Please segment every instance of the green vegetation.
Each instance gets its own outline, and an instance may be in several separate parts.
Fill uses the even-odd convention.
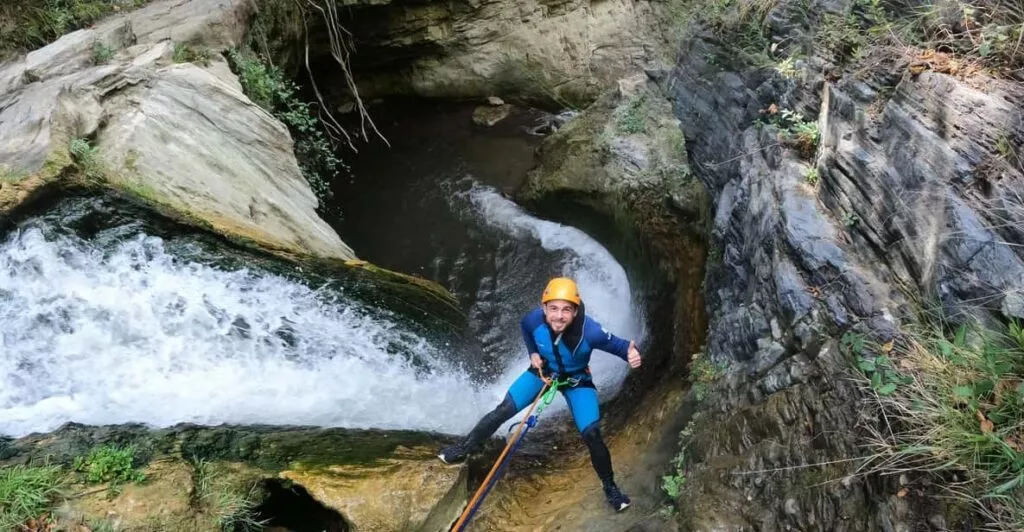
[[[134,468],[135,450],[134,446],[121,447],[105,445],[92,448],[86,457],[77,457],[74,461],[73,470],[84,473],[86,481],[90,483],[102,483],[109,482],[115,485],[122,482],[142,482],[146,478],[143,472]]]
[[[3,30],[0,34],[0,61],[14,55],[39,48],[54,41],[66,33],[89,26],[104,17],[116,12],[137,8],[145,4],[147,0],[13,0],[0,4],[0,26]]]
[[[865,55],[870,47],[894,46],[901,51],[906,46],[946,53],[969,60],[949,71],[943,63],[939,69],[954,73],[967,70],[967,63],[992,69],[996,72],[1011,72],[1024,68],[1024,3],[1015,0],[856,0],[852,10],[845,15],[813,13],[808,2],[798,2],[785,8],[792,11],[790,18],[810,31],[810,42],[783,42],[780,49],[768,39],[765,29],[765,18],[777,0],[667,0],[666,10],[673,34],[679,40],[697,34],[696,27],[706,28],[722,45],[723,53],[708,58],[710,63],[727,67],[753,66],[774,68],[787,77],[793,76],[792,56],[779,62],[771,57],[776,53],[816,53],[839,65],[845,65]]]
[[[848,63],[862,48],[866,42],[856,18],[853,14],[846,17],[842,17],[832,14],[825,14],[821,23],[817,28],[815,37],[817,46],[829,52],[829,59],[835,63],[841,65]]]
[[[934,485],[943,487],[954,500],[973,505],[989,522],[988,526],[997,530],[1021,530],[1024,525],[1024,328],[1015,322],[992,329],[973,322],[952,328],[942,323],[922,326],[882,345],[876,345],[857,335],[844,336],[841,347],[861,374],[865,387],[871,390],[882,421],[872,429],[871,452],[866,470],[888,474],[914,472],[939,477]]]
[[[809,159],[814,156],[820,139],[820,133],[817,121],[806,120],[801,113],[788,109],[777,110],[773,104],[767,112],[769,116],[768,122],[779,130],[782,143],[796,148],[805,159]],[[765,122],[758,120],[756,125],[763,126]]]
[[[627,105],[621,108],[616,119],[616,127],[621,131],[628,134],[633,134],[640,133],[646,130],[649,114],[646,105],[646,94],[639,94],[631,99]]]
[[[335,145],[320,121],[310,110],[310,105],[301,101],[298,95],[298,87],[284,76],[282,71],[268,64],[248,49],[230,49],[227,54],[233,69],[239,77],[245,94],[252,100],[287,125],[295,142],[295,153],[305,178],[323,205],[330,192],[330,183],[338,176],[340,168],[344,168],[344,164],[335,153]]]
[[[671,468],[669,474],[662,476],[662,489],[671,500],[671,505],[663,509],[668,513],[674,513],[677,509],[677,502],[682,493],[687,481],[686,468],[686,455],[689,444],[692,439],[695,423],[695,419],[691,419],[683,430],[679,433],[680,443],[680,448],[677,454],[673,458],[670,463]]]
[[[88,140],[80,138],[76,138],[71,141],[69,149],[73,162],[77,169],[82,172],[84,176],[90,179],[100,179],[104,177],[105,172],[99,152],[99,149],[91,146]]]
[[[16,530],[31,519],[41,518],[60,497],[65,476],[60,467],[52,466],[30,467],[16,465],[0,469],[0,530]]]
[[[213,54],[208,48],[195,48],[190,45],[183,43],[176,43],[173,52],[172,58],[175,63],[194,63],[203,66],[208,66],[212,59]]]
[[[777,0],[668,0],[666,8],[675,38],[681,39],[694,34],[696,27],[703,27],[713,32],[720,41],[726,45],[730,55],[708,58],[714,64],[729,65],[738,60],[742,63],[766,67],[774,62],[767,57],[771,44],[765,33],[765,19],[770,10],[777,4]]]
[[[200,460],[194,464],[194,497],[211,515],[217,528],[225,532],[260,530],[267,524],[257,519],[256,511],[259,489],[257,483],[250,483],[246,493],[242,493],[228,485],[229,483],[222,480],[223,472],[217,471],[216,466],[205,460]]]
[[[718,379],[727,367],[713,364],[701,351],[693,355],[690,367],[690,379],[692,383],[692,390],[697,401],[702,401],[706,398],[709,391],[709,385]]]
[[[830,51],[836,64],[843,64],[865,50],[867,46],[911,46],[930,51],[938,51],[966,59],[975,66],[989,68],[994,73],[1014,71],[1024,66],[1024,5],[1016,0],[927,0],[920,2],[909,0],[857,0],[852,12],[845,18],[826,14],[816,33],[816,44]],[[967,65],[951,65],[946,62],[950,57],[936,57],[928,60],[936,61],[938,69],[955,74],[968,71]]]
[[[91,49],[93,63],[97,65],[103,64],[112,59],[115,53],[114,48],[98,40],[92,42]]]
[[[817,168],[812,166],[808,168],[805,172],[804,176],[805,180],[808,184],[812,186],[816,186],[819,180],[819,172]]]

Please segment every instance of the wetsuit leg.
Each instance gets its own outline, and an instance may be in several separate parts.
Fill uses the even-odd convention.
[[[571,410],[577,427],[590,452],[591,461],[597,475],[604,485],[608,485],[614,483],[614,478],[610,453],[601,436],[599,420],[600,419],[597,393],[594,388],[581,386],[565,390],[564,394]]]
[[[592,424],[599,420],[600,416],[597,392],[594,387],[583,384],[572,388],[566,388],[562,390],[573,416],[576,425],[580,433],[581,433]]]
[[[508,393],[512,398],[517,412],[533,402],[545,384],[537,375],[530,371],[524,371],[509,388]]]
[[[524,372],[510,387],[502,403],[482,418],[465,439],[465,444],[468,450],[473,450],[482,442],[492,435],[500,426],[533,401],[543,386],[543,381],[530,372]]]

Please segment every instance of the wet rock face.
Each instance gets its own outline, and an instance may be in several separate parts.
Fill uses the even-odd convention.
[[[49,181],[55,181],[74,158],[88,161],[87,179],[105,183],[182,217],[194,224],[283,253],[342,259],[354,259],[354,253],[316,213],[318,201],[300,171],[287,127],[247,99],[219,51],[241,43],[254,7],[253,2],[236,2],[226,7],[216,0],[158,1],[136,11],[69,34],[43,48],[0,66],[0,171],[5,175],[0,193],[0,216],[9,212]],[[208,47],[214,62],[206,66],[173,62],[175,43],[189,43],[198,48]],[[96,50],[105,50],[110,57],[98,62]],[[91,147],[80,143],[86,139],[95,139]]]
[[[835,340],[848,329],[866,332],[883,341],[891,338],[897,325],[909,318],[903,288],[939,300],[949,317],[968,309],[992,316],[1018,316],[1022,306],[1015,294],[1023,287],[1020,219],[1024,114],[1017,103],[1024,98],[1021,85],[983,78],[961,79],[933,71],[911,72],[910,60],[890,53],[856,66],[857,75],[843,74],[825,58],[811,57],[793,80],[769,69],[723,69],[705,60],[724,51],[708,41],[695,38],[663,83],[685,133],[692,164],[712,197],[714,217],[705,293],[709,322],[706,355],[723,373],[694,420],[687,491],[679,498],[681,526],[689,530],[833,530],[900,529],[933,519],[935,512],[920,516],[883,481],[853,476],[851,457],[861,456],[857,427],[872,422],[858,417],[860,394],[845,378],[851,365],[838,352]],[[800,112],[821,131],[818,149],[809,157],[772,123],[772,107]],[[769,17],[776,38],[799,38],[804,26],[793,23],[782,4]]]
[[[184,424],[156,431],[137,425],[99,427],[68,424],[53,433],[0,442],[0,467],[46,463],[69,466],[97,445],[135,446],[135,464],[147,477],[141,482],[123,482],[113,491],[105,491],[107,484],[87,484],[75,479],[68,485],[63,504],[54,512],[59,524],[88,523],[94,528],[104,523],[120,530],[220,530],[227,525],[253,520],[290,529],[396,531],[444,531],[458,516],[467,499],[467,466],[445,466],[435,456],[436,449],[451,441],[415,431],[388,431],[236,426],[202,427]]]
[[[361,96],[368,98],[399,94],[447,98],[481,97],[492,94],[552,102],[582,104],[595,98],[605,86],[626,72],[640,68],[661,54],[664,47],[658,33],[657,2],[617,0],[598,2],[575,0],[483,0],[464,2],[424,2],[361,0],[351,2],[340,15],[340,22],[352,33],[356,51],[351,57]],[[323,27],[314,27],[313,53],[329,50],[320,40],[327,35]],[[312,62],[331,61],[331,57],[312,58]]]

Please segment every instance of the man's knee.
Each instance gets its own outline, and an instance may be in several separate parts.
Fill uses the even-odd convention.
[[[517,411],[514,400],[511,394],[506,393],[506,394],[502,402],[492,411],[497,415],[504,417],[506,419],[511,418]]]
[[[602,437],[600,429],[599,422],[595,421],[587,426],[581,433],[582,438],[588,446],[594,445],[602,442]]]

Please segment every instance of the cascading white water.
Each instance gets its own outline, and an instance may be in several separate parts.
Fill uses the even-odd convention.
[[[109,249],[69,235],[49,235],[30,225],[12,234],[0,246],[0,434],[18,436],[37,431],[50,431],[66,421],[94,424],[140,422],[162,427],[183,421],[207,424],[256,423],[418,429],[463,434],[502,397],[508,385],[526,366],[518,325],[519,308],[510,308],[496,332],[510,351],[496,379],[474,384],[450,363],[451,356],[382,314],[334,293],[322,293],[282,277],[255,270],[227,271],[174,257],[159,238],[140,235]],[[623,270],[602,246],[577,229],[533,218],[490,188],[477,185],[461,196],[474,223],[488,226],[510,239],[560,255],[562,273],[577,279],[591,316],[620,336],[642,340],[645,330]],[[629,369],[622,360],[597,352],[592,363],[596,383],[605,394],[616,390]],[[508,257],[505,288],[534,298],[542,288],[516,272],[515,257]],[[395,344],[418,355],[419,367],[393,352]]]
[[[357,303],[325,297],[303,285],[273,275],[249,271],[225,271],[176,259],[167,253],[160,239],[141,235],[106,252],[71,236],[46,238],[38,228],[12,234],[0,248],[0,433],[12,435],[51,430],[67,421],[95,424],[142,422],[164,427],[178,422],[304,424],[460,431],[477,412],[476,401],[465,401],[470,385],[426,342],[385,319],[371,316]],[[434,371],[422,379],[410,362],[388,352],[389,343],[398,343],[418,353]],[[297,343],[291,348],[280,333],[292,329]]]
[[[474,184],[460,196],[467,198],[479,223],[491,226],[518,240],[533,240],[548,252],[561,252],[560,274],[574,279],[579,287],[589,317],[598,321],[609,331],[628,340],[633,339],[641,346],[647,335],[639,304],[634,299],[626,273],[622,267],[603,246],[579,229],[534,217],[490,187]],[[611,354],[595,351],[590,361],[594,382],[605,398],[617,392],[629,370],[625,362]],[[518,316],[509,316],[508,328],[518,349],[512,356],[519,357],[520,363],[510,365],[498,384],[507,386],[523,371],[526,357],[518,326]],[[532,286],[521,286],[516,289],[526,290],[538,304],[543,284],[538,283]]]

